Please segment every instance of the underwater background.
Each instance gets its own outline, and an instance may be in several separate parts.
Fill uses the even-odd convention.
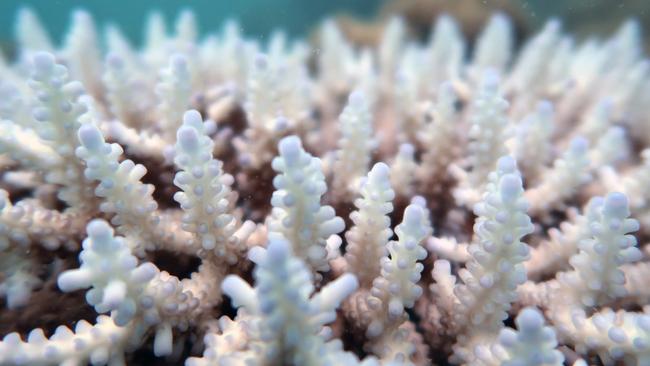
[[[160,10],[171,25],[180,10],[186,8],[194,10],[202,32],[209,33],[219,29],[225,19],[234,18],[238,20],[246,35],[263,39],[276,29],[283,29],[290,35],[296,37],[308,36],[324,18],[332,16],[338,17],[348,34],[353,33],[361,43],[373,43],[381,27],[376,25],[389,15],[397,13],[405,15],[415,33],[428,31],[431,21],[440,13],[450,13],[462,22],[464,32],[471,36],[478,31],[489,14],[498,9],[508,13],[516,22],[519,37],[523,36],[537,29],[548,17],[557,16],[563,21],[565,29],[579,37],[586,35],[608,35],[626,18],[635,17],[643,24],[650,24],[650,2],[646,0],[617,1],[613,0],[520,1],[468,0],[338,0],[316,1],[294,0],[254,0],[232,1],[198,0],[189,1],[175,0],[145,1],[129,0],[0,0],[0,43],[5,53],[12,54],[13,30],[16,11],[23,6],[28,6],[36,12],[54,39],[59,42],[66,29],[71,11],[82,7],[92,13],[99,26],[115,23],[136,45],[141,42],[145,17],[153,10]]]

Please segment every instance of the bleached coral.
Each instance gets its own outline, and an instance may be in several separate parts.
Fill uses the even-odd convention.
[[[598,197],[592,199],[587,210],[587,216],[592,237],[579,243],[579,253],[570,258],[570,264],[575,269],[558,279],[573,289],[578,301],[587,306],[592,306],[606,302],[611,298],[622,297],[625,293],[624,283],[625,279],[623,273],[618,267],[624,264],[640,260],[642,255],[636,245],[636,239],[630,233],[638,230],[638,222],[628,217],[630,213],[626,196],[620,193],[610,193],[605,199]]]
[[[458,148],[461,139],[457,129],[460,121],[455,105],[458,100],[452,84],[446,81],[439,86],[435,104],[429,106],[424,118],[426,119],[421,130],[417,132],[417,141],[422,147],[422,155],[416,171],[416,181],[420,183],[418,189],[422,192],[431,192],[439,196],[441,191],[445,190],[445,185],[449,184],[448,169],[458,156],[460,152]]]
[[[522,97],[517,99],[517,105],[514,106],[514,113],[520,113],[531,107],[531,102],[535,102],[536,99],[544,98],[550,90],[551,85],[554,80],[550,78],[551,74],[551,67],[553,63],[548,61],[543,55],[553,54],[554,56],[558,54],[554,50],[561,43],[561,22],[557,19],[549,19],[538,34],[526,42],[521,51],[519,56],[513,64],[511,73],[508,78],[507,89],[511,90],[516,93],[520,93]]]
[[[29,59],[32,55],[30,53],[42,51],[51,52],[54,48],[52,42],[48,33],[43,26],[35,13],[29,8],[24,7],[20,9],[16,15],[16,23],[15,27],[17,38],[17,43],[22,53],[21,58]]]
[[[505,14],[497,13],[491,17],[480,36],[478,37],[474,56],[473,65],[479,72],[488,68],[493,68],[500,71],[505,69],[510,61],[512,54],[513,43],[512,25],[509,18]]]
[[[28,255],[28,250],[29,234],[26,227],[30,222],[26,220],[20,222],[24,212],[21,207],[14,208],[9,200],[6,191],[0,191],[0,206],[1,208],[0,221],[3,225],[3,237],[0,243],[0,272],[4,280],[0,285],[0,296],[4,297],[8,308],[13,309],[26,305],[33,289],[41,284],[41,280],[34,274],[33,264]]]
[[[589,221],[584,214],[580,214],[575,210],[569,210],[567,213],[569,219],[559,224],[558,228],[552,228],[548,230],[548,234],[549,238],[539,243],[536,247],[531,249],[531,259],[526,262],[526,268],[529,279],[538,279],[546,275],[552,274],[569,267],[569,259],[578,249],[579,243],[589,238],[590,232],[589,225]]]
[[[135,267],[137,260],[131,253],[123,238],[114,238],[112,230],[104,221],[93,221],[87,226],[88,237],[83,244],[84,249],[80,256],[81,265],[78,269],[70,270],[63,273],[58,277],[58,284],[62,291],[67,292],[85,288],[92,287],[86,294],[86,298],[89,304],[93,305],[98,313],[115,312],[112,316],[118,326],[126,325],[135,315],[140,295],[144,289],[144,285],[154,277],[156,273],[155,267],[150,264],[145,264]]]
[[[517,331],[506,327],[500,332],[497,345],[493,345],[491,350],[487,348],[479,350],[479,364],[488,365],[517,366],[515,365],[558,366],[563,365],[564,356],[557,348],[557,341],[553,328],[544,325],[543,315],[535,308],[523,308],[515,320]]]
[[[414,195],[414,184],[415,174],[418,166],[415,160],[415,148],[412,144],[406,143],[400,145],[398,151],[391,164],[391,170],[394,172],[391,176],[391,183],[398,194],[404,197],[410,197]]]
[[[537,106],[535,112],[524,118],[517,127],[513,143],[515,145],[513,149],[513,155],[520,164],[520,168],[524,173],[528,181],[528,185],[536,181],[542,173],[538,170],[547,164],[553,153],[553,147],[551,142],[551,138],[553,131],[553,119],[554,115],[553,106],[549,101],[542,101]]]
[[[43,365],[54,364],[77,363],[87,359],[94,364],[106,364],[110,363],[125,364],[124,354],[127,348],[137,343],[129,340],[130,328],[117,326],[109,316],[99,316],[95,325],[81,319],[75,326],[74,331],[65,326],[59,326],[50,338],[46,337],[42,328],[37,328],[31,331],[25,342],[18,333],[11,333],[5,336],[0,344],[0,360],[4,364],[16,365],[25,364]]]
[[[460,76],[462,65],[466,50],[465,43],[457,22],[452,17],[443,14],[436,21],[434,26],[432,27],[429,42],[427,46],[425,60],[427,69],[432,73],[429,77],[429,82],[433,85],[438,85],[443,82],[448,81],[456,81]]]
[[[393,211],[392,201],[395,195],[391,187],[389,178],[390,172],[388,167],[383,163],[377,163],[368,174],[360,188],[361,197],[355,200],[355,206],[359,209],[349,215],[354,225],[346,233],[347,244],[345,258],[348,265],[348,270],[356,275],[362,287],[368,287],[379,274],[381,269],[380,262],[386,251],[386,246],[393,233],[390,227],[390,219],[388,215]]]
[[[159,115],[161,132],[166,136],[169,141],[173,140],[174,133],[180,125],[184,111],[189,107],[192,90],[191,89],[191,77],[187,59],[184,55],[174,55],[171,59],[168,66],[161,71],[161,78],[157,86],[156,90],[160,99]]]
[[[175,163],[182,170],[175,175],[174,183],[183,191],[175,193],[174,198],[181,206],[185,213],[182,219],[183,223],[183,229],[194,234],[196,239],[205,250],[214,250],[219,256],[228,257],[229,262],[235,262],[241,244],[233,234],[238,228],[238,223],[232,214],[235,198],[230,188],[232,177],[225,175],[222,170],[222,162],[212,158],[213,142],[206,134],[206,128],[198,111],[192,110],[185,113],[183,119],[183,125],[178,129],[177,136]]]
[[[95,194],[104,199],[100,207],[100,211],[114,215],[110,222],[124,232],[137,233],[142,236],[142,242],[133,243],[136,247],[144,248],[153,236],[160,219],[153,213],[157,208],[157,204],[152,198],[153,186],[142,184],[141,179],[146,173],[146,168],[129,160],[118,161],[123,152],[120,145],[106,143],[100,131],[95,126],[87,125],[78,131],[81,145],[77,150],[77,154],[86,164],[85,177],[99,181]]]
[[[280,155],[273,160],[273,168],[280,173],[273,181],[276,190],[273,194],[271,201],[273,208],[268,224],[269,235],[278,234],[290,242],[296,255],[304,260],[313,270],[323,272],[328,270],[329,266],[326,260],[326,240],[331,236],[341,232],[344,228],[343,220],[335,214],[334,209],[330,206],[321,206],[320,201],[327,188],[321,168],[320,159],[314,157],[303,150],[299,138],[295,136],[290,136],[280,141],[279,146]]]
[[[106,97],[109,101],[110,105],[110,111],[116,120],[127,126],[138,127],[142,126],[145,118],[144,113],[146,109],[146,98],[140,98],[136,100],[129,97],[131,89],[137,89],[142,86],[137,78],[138,69],[128,63],[124,56],[117,53],[112,53],[107,56],[106,63],[106,71],[104,77],[104,83],[106,87]]]
[[[405,209],[403,222],[394,229],[399,239],[388,243],[387,247],[388,255],[381,259],[382,273],[373,281],[371,306],[381,306],[382,312],[386,314],[389,322],[397,319],[404,314],[404,308],[411,308],[423,292],[421,287],[417,285],[423,265],[417,262],[426,258],[427,253],[421,245],[422,240],[431,232],[425,221],[425,210],[416,204],[411,204]],[[384,319],[376,319],[369,325],[368,334],[371,338],[378,336],[385,331]]]
[[[481,342],[481,338],[497,332],[506,318],[510,304],[517,299],[515,288],[526,281],[526,273],[523,263],[528,257],[529,251],[527,244],[521,242],[521,238],[533,230],[530,218],[526,213],[528,204],[523,196],[522,181],[513,159],[507,156],[499,159],[496,171],[490,174],[487,192],[482,202],[475,206],[475,212],[479,217],[475,225],[476,241],[468,250],[472,258],[464,270],[458,271],[463,284],[454,289],[460,305],[454,315],[455,321],[463,334],[459,339],[459,347],[456,351],[461,359],[472,360],[472,356],[465,354],[465,347]]]
[[[52,55],[45,53],[39,53],[34,56],[34,70],[31,85],[39,101],[33,112],[34,119],[39,122],[39,127],[34,126],[35,131],[43,142],[57,153],[53,156],[59,157],[57,166],[48,168],[48,173],[45,177],[46,181],[65,186],[58,194],[59,198],[75,209],[92,211],[96,209],[92,195],[92,185],[83,175],[83,166],[74,156],[75,150],[79,145],[75,135],[82,124],[81,117],[88,108],[78,99],[83,93],[83,86],[78,82],[70,81],[65,67],[55,63]]]
[[[395,231],[399,240],[390,241],[386,246],[386,255],[381,258],[381,272],[374,278],[370,292],[363,289],[350,299],[344,308],[345,312],[352,315],[356,322],[355,328],[363,329],[369,340],[364,346],[385,361],[410,364],[415,360],[422,360],[427,346],[414,330],[414,326],[408,319],[405,309],[412,308],[423,293],[423,289],[418,284],[424,266],[419,262],[426,258],[427,252],[421,245],[422,240],[432,231],[426,215],[428,211],[417,203],[412,203],[405,209],[402,223],[396,226]]]
[[[404,47],[406,35],[406,25],[404,24],[404,20],[398,17],[394,17],[389,20],[382,35],[382,39],[380,43],[378,51],[379,65],[382,73],[381,77],[384,85],[381,87],[390,89],[390,83],[392,83],[397,68],[399,55],[401,52],[401,47]]]
[[[250,364],[267,365],[297,364],[314,365],[347,364],[358,363],[355,356],[344,351],[339,341],[328,341],[328,330],[322,327],[336,318],[335,310],[344,298],[354,291],[358,285],[356,279],[353,275],[346,274],[323,288],[316,294],[310,298],[314,290],[311,280],[312,275],[305,263],[293,256],[290,244],[282,239],[271,239],[266,249],[257,248],[250,253],[251,258],[257,265],[254,274],[256,281],[256,288],[252,288],[240,277],[232,276],[226,277],[223,283],[224,292],[232,298],[235,306],[243,308],[238,314],[248,326],[247,342],[231,353],[223,353],[218,348],[205,357],[207,363],[216,362],[237,361]],[[204,364],[200,359],[190,361],[191,366]]]
[[[0,365],[182,363],[189,365],[427,365],[446,362],[469,365],[649,364],[650,294],[647,287],[650,222],[650,154],[647,112],[650,69],[641,49],[640,24],[629,20],[610,39],[578,41],[563,33],[559,19],[552,19],[517,50],[513,24],[505,14],[493,14],[476,40],[464,39],[461,25],[448,15],[438,17],[427,42],[410,40],[410,24],[403,18],[389,18],[377,45],[356,45],[333,19],[322,23],[316,48],[281,31],[259,39],[247,38],[236,22],[228,21],[218,33],[202,36],[192,11],[181,11],[170,35],[161,13],[151,13],[143,48],[137,48],[114,24],[99,33],[89,12],[76,11],[63,47],[54,44],[33,11],[23,8],[16,16],[16,59],[0,59],[0,319],[6,334],[0,343]]]
[[[72,23],[70,29],[65,41],[65,45],[63,52],[69,63],[71,75],[76,79],[81,81],[90,94],[99,99],[103,94],[103,86],[101,82],[102,68],[99,43],[95,25],[92,16],[84,10],[76,10],[72,15]]]
[[[373,137],[373,122],[367,98],[362,92],[356,91],[349,96],[347,104],[339,118],[341,135],[339,147],[336,153],[336,160],[332,167],[334,176],[332,184],[334,192],[343,197],[350,198],[358,189],[359,181],[368,169],[371,159],[371,152],[376,147],[376,142]]]
[[[543,178],[538,184],[527,191],[526,194],[531,204],[531,209],[535,211],[543,211],[561,206],[566,198],[571,196],[580,185],[588,182],[591,177],[589,168],[588,143],[583,137],[576,137],[571,141],[569,146],[562,156],[553,162],[553,167],[545,173]]]
[[[479,91],[473,101],[471,124],[471,128],[469,132],[470,141],[468,145],[468,157],[469,173],[461,175],[461,188],[454,193],[458,202],[474,204],[487,181],[489,173],[498,159],[507,153],[504,142],[509,135],[507,114],[508,102],[500,96],[498,76],[492,71],[487,71],[483,77]]]

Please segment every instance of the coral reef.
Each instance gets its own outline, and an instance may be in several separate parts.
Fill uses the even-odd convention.
[[[650,272],[647,241],[650,237],[650,120],[644,108],[650,103],[650,67],[641,50],[640,24],[628,21],[611,37],[576,44],[555,18],[517,49],[512,21],[502,12],[491,16],[471,47],[452,16],[438,16],[427,42],[410,40],[404,19],[389,19],[377,48],[362,48],[346,39],[333,20],[322,23],[318,50],[277,31],[266,41],[245,38],[235,22],[227,22],[221,31],[201,38],[191,10],[180,13],[172,36],[159,13],[147,21],[145,45],[137,49],[112,25],[101,38],[89,13],[77,11],[63,46],[55,46],[33,12],[23,8],[16,17],[17,53],[15,59],[0,61],[0,326],[0,365],[166,364],[205,365],[650,365],[650,293],[645,283]]]

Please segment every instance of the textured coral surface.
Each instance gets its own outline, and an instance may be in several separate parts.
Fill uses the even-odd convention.
[[[55,46],[33,12],[25,8],[16,15],[17,54],[13,60],[0,59],[0,329],[0,365],[336,365],[650,365],[650,306],[648,246],[650,235],[650,64],[643,54],[639,23],[628,21],[607,39],[590,38],[579,43],[562,31],[561,20],[551,18],[539,32],[516,48],[512,22],[505,14],[494,13],[476,39],[466,40],[454,18],[442,15],[433,22],[428,40],[412,40],[403,18],[387,21],[377,47],[362,47],[347,40],[334,20],[323,21],[313,45],[277,32],[262,40],[245,38],[234,21],[201,39],[192,11],[180,12],[172,32],[159,13],[148,18],[144,46],[134,48],[115,25],[100,33],[89,13],[75,11],[65,42]]]

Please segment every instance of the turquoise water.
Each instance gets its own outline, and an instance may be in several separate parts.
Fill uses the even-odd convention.
[[[225,19],[233,17],[240,21],[247,35],[263,37],[275,29],[281,28],[293,35],[303,35],[327,15],[339,12],[343,12],[361,17],[367,17],[373,14],[384,1],[376,0],[330,0],[324,1],[312,0],[246,0],[242,1],[232,0],[198,0],[188,1],[174,0],[142,1],[138,0],[122,1],[91,0],[87,1],[73,0],[34,0],[26,1],[0,0],[0,39],[6,42],[13,38],[13,25],[15,12],[24,4],[34,9],[55,40],[60,40],[67,28],[71,11],[77,8],[83,8],[90,11],[100,26],[112,22],[118,25],[132,40],[140,41],[144,20],[151,10],[157,9],[163,12],[170,26],[180,10],[187,8],[194,10],[202,32],[209,32],[219,27]]]
[[[55,41],[60,41],[68,28],[71,12],[78,8],[86,9],[92,14],[100,28],[111,22],[118,25],[131,40],[137,43],[141,40],[144,21],[149,12],[155,9],[163,13],[171,30],[175,18],[182,9],[191,9],[195,11],[201,32],[208,33],[218,29],[225,19],[232,18],[238,19],[246,35],[262,39],[278,28],[284,29],[292,36],[305,36],[325,17],[340,14],[345,14],[364,19],[373,19],[385,5],[390,4],[403,8],[406,4],[435,5],[423,7],[439,11],[460,10],[469,16],[463,19],[483,19],[496,8],[505,7],[510,15],[514,15],[530,31],[536,30],[548,17],[556,16],[562,19],[566,31],[581,38],[590,35],[607,36],[627,18],[636,17],[642,25],[650,24],[650,0],[567,0],[557,1],[543,0],[527,1],[505,0],[188,0],[23,0],[0,0],[0,46],[6,50],[11,50],[15,13],[22,6],[29,6],[35,11]],[[646,26],[644,39],[650,39],[649,30]],[[431,15],[432,20],[436,15],[425,13],[425,17]]]
[[[556,16],[562,20],[564,30],[580,39],[590,36],[608,36],[626,19],[632,17],[637,18],[642,25],[650,24],[650,0],[542,0],[528,1],[506,0],[188,0],[85,0],[0,0],[0,49],[11,56],[13,48],[13,29],[17,10],[24,6],[32,7],[54,40],[59,43],[67,31],[72,11],[81,7],[91,13],[100,29],[111,23],[115,24],[137,45],[141,41],[145,19],[152,10],[161,10],[171,31],[174,20],[182,9],[193,9],[202,34],[213,32],[219,28],[227,18],[236,18],[242,26],[242,31],[249,37],[266,38],[274,30],[283,29],[292,37],[304,37],[326,17],[343,14],[367,21],[375,19],[387,5],[402,10],[409,7],[407,21],[420,20],[416,26],[421,30],[427,28],[439,12],[448,11],[463,23],[463,29],[470,38],[489,14],[498,8],[503,8],[524,30],[527,35],[542,25],[549,17]],[[650,40],[650,26],[644,28],[644,40]],[[416,4],[426,10],[416,9]],[[421,19],[426,19],[426,28]]]

